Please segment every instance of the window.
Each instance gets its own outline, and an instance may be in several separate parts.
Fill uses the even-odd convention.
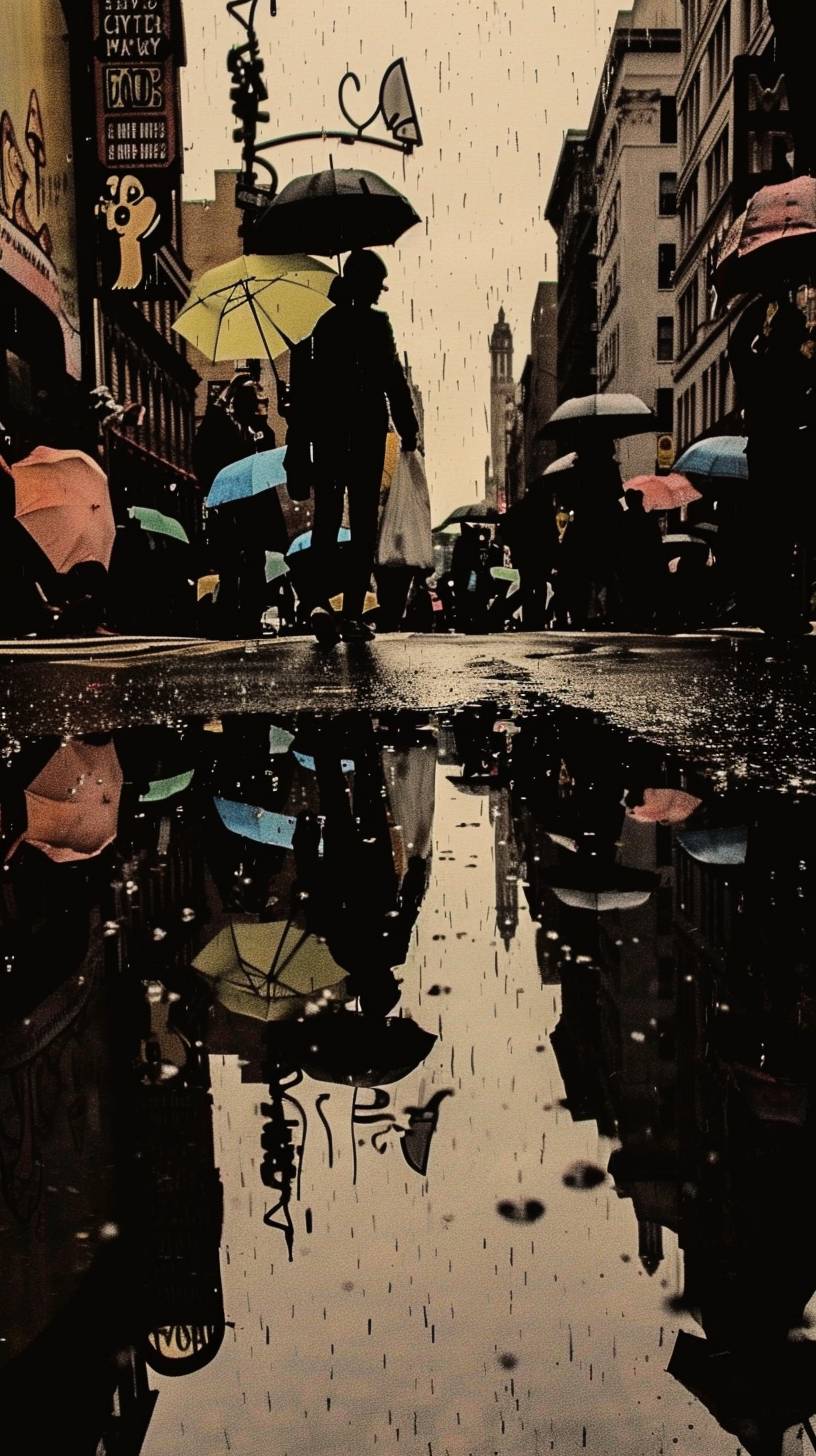
[[[726,127],[712,149],[706,161],[706,172],[709,209],[714,205],[727,185],[729,177],[729,129]]]
[[[680,351],[681,357],[695,341],[699,321],[698,314],[699,303],[698,298],[698,281],[696,273],[692,281],[684,291],[679,300],[679,317]]]
[[[699,192],[698,179],[698,174],[696,171],[690,179],[680,204],[681,234],[681,249],[686,249],[696,236],[698,229]]]
[[[719,366],[718,420],[723,420],[729,411],[729,390],[730,368],[727,352],[723,352],[720,357]]]
[[[658,430],[662,433],[671,433],[673,429],[674,417],[674,392],[672,388],[660,388],[656,390],[655,408]]]
[[[674,216],[677,211],[677,172],[666,172],[660,174],[659,183],[659,216]]]
[[[672,243],[659,244],[658,251],[658,290],[669,290],[673,287],[674,273],[676,266],[676,245]]]
[[[676,100],[674,96],[662,96],[660,100],[660,144],[676,144],[678,134]]]
[[[700,98],[701,88],[699,70],[691,82],[684,100],[681,113],[681,135],[683,159],[687,159],[696,141],[700,128]]]
[[[672,362],[674,355],[674,319],[673,315],[657,317],[657,361],[662,362]]]
[[[728,0],[711,38],[706,51],[709,82],[709,102],[713,101],[719,92],[730,71],[731,63],[731,11],[730,0]]]
[[[679,448],[684,449],[696,435],[696,384],[692,384],[678,399],[677,408],[677,431],[679,439]]]

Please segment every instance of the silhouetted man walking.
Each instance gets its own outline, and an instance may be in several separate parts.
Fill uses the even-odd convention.
[[[417,448],[418,424],[410,391],[398,355],[388,315],[374,307],[385,287],[386,267],[376,254],[361,250],[348,256],[341,281],[333,286],[334,307],[320,319],[293,374],[292,419],[312,443],[315,502],[312,545],[313,557],[311,624],[318,640],[327,644],[343,640],[368,640],[373,634],[361,616],[376,553],[380,495],[389,411],[405,452]],[[337,543],[347,489],[351,540],[341,569]],[[327,605],[340,580],[344,592],[343,617],[339,620]]]

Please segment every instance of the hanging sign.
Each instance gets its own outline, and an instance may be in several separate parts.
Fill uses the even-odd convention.
[[[175,43],[172,0],[96,0],[95,62],[98,160],[103,168],[119,172],[176,168],[179,160],[177,112]]]

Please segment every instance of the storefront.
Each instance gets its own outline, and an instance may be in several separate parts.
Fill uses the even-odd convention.
[[[30,414],[38,393],[82,376],[76,230],[76,196],[69,45],[65,15],[60,0],[3,0],[3,46],[0,52],[0,418],[12,424]]]

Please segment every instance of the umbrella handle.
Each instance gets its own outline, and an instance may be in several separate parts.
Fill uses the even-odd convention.
[[[264,333],[255,303],[247,280],[242,280],[247,302],[255,323],[277,386],[282,383]]]

